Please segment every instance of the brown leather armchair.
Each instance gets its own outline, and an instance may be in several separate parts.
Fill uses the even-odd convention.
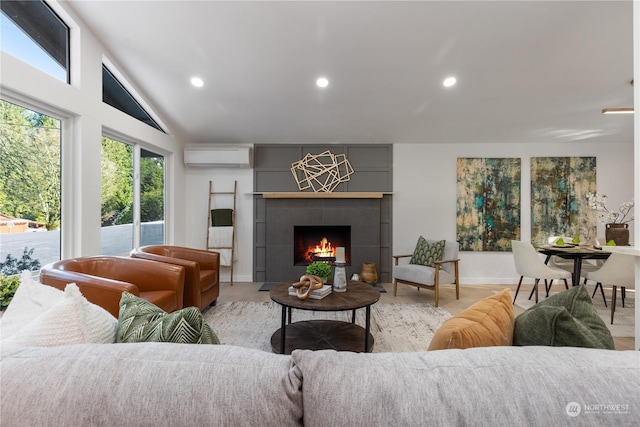
[[[168,312],[176,311],[182,308],[185,271],[181,266],[168,264],[160,265],[154,262],[145,260],[111,256],[89,256],[58,261],[47,265],[41,269],[40,276],[41,283],[63,290],[68,283],[76,283],[78,287],[87,300],[104,308],[117,318],[119,314],[119,305],[122,292],[127,291],[148,301]]]
[[[184,307],[196,306],[202,311],[210,305],[215,305],[220,292],[219,285],[220,258],[219,253],[205,250],[177,246],[161,245],[150,245],[134,249],[131,253],[131,257],[178,265],[185,267],[184,303]]]

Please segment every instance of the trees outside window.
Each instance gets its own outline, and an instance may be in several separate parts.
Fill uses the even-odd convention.
[[[61,189],[61,162],[60,157],[61,135],[61,121],[47,115],[0,99],[0,238],[2,242],[0,253],[1,261],[9,257],[20,258],[27,248],[34,248],[33,257],[43,264],[60,259]]]
[[[106,255],[126,254],[136,245],[159,244],[164,243],[164,191],[165,168],[164,157],[134,145],[103,136],[102,141],[102,177],[101,190],[102,206],[101,210],[102,238],[102,253]],[[140,174],[134,174],[135,169]],[[139,187],[139,193],[134,190]],[[135,219],[139,214],[139,220]],[[139,206],[138,210],[133,208]],[[137,150],[140,154],[136,155]]]
[[[165,196],[165,165],[164,156],[142,149],[140,161],[140,206],[141,228],[140,245],[160,244],[164,243]]]

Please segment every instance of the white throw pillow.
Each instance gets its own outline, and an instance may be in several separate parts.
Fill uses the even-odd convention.
[[[4,314],[0,320],[0,339],[4,340],[10,337],[20,330],[22,327],[35,318],[48,310],[56,303],[62,300],[64,296],[64,292],[51,286],[44,285],[33,279],[33,273],[25,270],[21,273],[20,280],[20,284]]]
[[[1,321],[2,339],[2,347],[27,346],[54,346],[84,343],[111,343],[115,342],[117,327],[117,319],[104,309],[87,301],[81,293],[76,285],[72,283],[67,285],[64,292],[49,286],[40,284],[26,277],[23,272],[21,284]],[[26,284],[26,291],[18,292]],[[51,293],[46,288],[53,289],[57,293]]]

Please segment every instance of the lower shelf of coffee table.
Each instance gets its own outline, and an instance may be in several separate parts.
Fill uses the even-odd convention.
[[[358,325],[347,322],[330,320],[312,320],[291,323],[286,326],[285,349],[285,354],[289,354],[296,349],[305,349],[312,350],[333,349],[339,351],[363,352],[365,343],[365,329]],[[271,345],[274,352],[280,353],[281,343],[281,327],[271,336]],[[367,352],[371,352],[374,344],[374,338],[369,332],[368,347]]]

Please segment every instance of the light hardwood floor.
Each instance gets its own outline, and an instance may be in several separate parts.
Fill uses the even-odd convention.
[[[442,286],[440,290],[440,306],[454,315],[462,311],[481,299],[491,295],[507,287],[515,292],[516,285],[462,285],[460,289],[460,299],[456,300],[454,286]],[[263,284],[259,282],[235,282],[232,287],[228,282],[221,283],[219,302],[239,301],[270,302],[269,292],[258,291]],[[433,291],[422,289],[418,291],[416,288],[406,285],[398,286],[397,296],[393,297],[393,285],[389,283],[381,284],[387,292],[382,294],[379,302],[394,303],[423,303],[428,302],[433,303]],[[634,337],[614,337],[614,342],[617,350],[634,350]],[[531,285],[522,285],[519,293],[527,296],[531,289]],[[514,304],[514,312],[516,316],[525,310]]]

